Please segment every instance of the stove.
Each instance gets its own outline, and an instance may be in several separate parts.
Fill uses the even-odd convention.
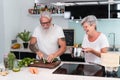
[[[95,64],[73,64],[65,63],[63,64],[54,71],[53,74],[58,74],[73,75],[79,75],[88,76],[92,76],[107,77],[115,77],[120,78],[120,69],[116,72],[111,72],[113,73],[107,72],[107,73],[106,75],[105,68],[103,66]]]

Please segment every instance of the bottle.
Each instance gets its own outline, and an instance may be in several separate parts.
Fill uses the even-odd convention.
[[[44,10],[47,11],[48,11],[48,6],[46,4]]]
[[[60,13],[60,7],[58,5],[57,12],[59,15]]]
[[[52,12],[52,6],[50,6],[49,11],[51,14]]]
[[[53,15],[55,13],[55,9],[53,5],[52,12]]]
[[[40,14],[40,9],[41,7],[39,3],[37,3],[37,14]]]
[[[34,5],[33,14],[37,14],[37,4],[35,2]]]
[[[4,64],[5,70],[8,70],[9,66],[8,54],[5,54],[4,57]]]

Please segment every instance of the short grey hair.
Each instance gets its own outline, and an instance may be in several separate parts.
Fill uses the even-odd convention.
[[[85,22],[88,23],[90,25],[94,24],[97,25],[97,18],[93,15],[89,15],[85,17],[84,17],[81,22],[82,26]]]
[[[47,11],[44,11],[40,13],[40,18],[43,17],[48,17],[46,18],[51,19],[52,18],[51,13]]]

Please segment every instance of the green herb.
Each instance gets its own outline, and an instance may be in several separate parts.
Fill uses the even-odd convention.
[[[42,60],[44,64],[50,63],[45,59],[43,58]],[[58,58],[54,58],[54,61],[53,59],[52,63],[58,61]]]
[[[26,66],[26,67],[30,64],[36,60],[33,58],[26,58],[22,59],[20,62],[19,60],[18,66],[21,67]]]
[[[58,58],[54,58],[53,62],[59,61],[58,60]]]
[[[10,52],[8,55],[9,63],[8,61],[9,65],[9,69],[12,70],[13,68],[15,58],[16,60],[16,55],[15,57],[14,53]]]
[[[43,58],[42,60],[44,64],[48,63],[46,59]]]
[[[12,52],[8,54],[8,58],[11,59],[15,59],[17,57],[13,54],[15,53],[12,53]]]

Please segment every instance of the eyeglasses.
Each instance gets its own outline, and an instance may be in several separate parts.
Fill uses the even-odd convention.
[[[48,25],[52,22],[51,21],[45,22],[41,22],[40,20],[41,25],[46,25],[44,24]]]

